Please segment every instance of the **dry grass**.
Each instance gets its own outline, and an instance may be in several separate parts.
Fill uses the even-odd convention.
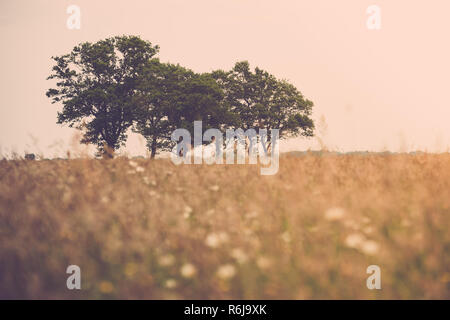
[[[352,298],[360,299],[421,298],[450,298],[450,155],[321,155],[281,158],[279,174],[272,176],[260,176],[258,166],[229,165],[177,166],[166,160],[116,160],[0,161],[0,297],[5,298],[148,298],[152,299],[217,298],[255,299]],[[82,291],[69,291],[66,287],[66,269],[71,263],[81,266]],[[366,267],[372,264],[380,265],[382,274],[382,290],[368,290],[366,286]]]

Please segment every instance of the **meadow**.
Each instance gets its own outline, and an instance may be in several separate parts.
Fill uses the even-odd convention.
[[[280,158],[280,171],[274,176],[262,176],[257,165],[175,165],[169,160],[155,160],[118,158],[110,160],[82,159],[36,161],[0,160],[0,298],[51,299],[133,299],[450,299],[450,154],[377,154],[341,155],[324,152],[299,156],[285,155]],[[369,290],[366,285],[368,265],[378,265],[381,270],[381,290]],[[81,270],[81,290],[68,290],[66,267],[77,264]]]

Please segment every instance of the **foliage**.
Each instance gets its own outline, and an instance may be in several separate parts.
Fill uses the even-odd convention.
[[[239,126],[245,130],[250,129],[279,129],[280,138],[299,135],[308,136],[313,136],[314,123],[310,118],[313,105],[312,101],[305,99],[295,86],[284,80],[279,80],[267,72],[257,67],[252,73],[248,61],[243,61],[235,64],[233,69],[227,72],[220,70],[213,72],[213,76],[224,89],[227,102],[231,111],[239,115]]]
[[[223,94],[221,89],[209,74],[197,74],[192,71],[177,65],[164,63],[154,60],[144,72],[139,85],[134,101],[137,109],[135,131],[140,133],[146,138],[148,147],[151,152],[151,158],[155,156],[158,150],[169,150],[173,145],[171,134],[176,128],[184,128],[190,131],[193,137],[193,122],[199,120],[203,121],[203,129],[214,128],[221,128],[226,125],[231,117],[222,101]]]
[[[174,142],[170,140],[171,132],[177,128],[185,128],[193,134],[193,122],[200,119],[203,124],[203,131],[214,127],[224,131],[228,128],[257,129],[267,129],[270,137],[270,129],[279,129],[280,138],[295,136],[313,136],[314,124],[310,117],[313,103],[302,95],[295,86],[284,80],[279,80],[264,70],[257,68],[252,72],[247,61],[238,62],[230,72],[219,70],[209,73],[198,74],[179,65],[164,63],[153,57],[160,48],[135,36],[122,36],[105,39],[92,44],[88,42],[76,46],[71,53],[58,57],[52,57],[56,64],[49,78],[58,80],[56,87],[48,90],[47,95],[54,103],[61,102],[63,106],[62,112],[58,112],[58,123],[84,130],[83,142],[96,144],[100,152],[109,154],[125,143],[127,138],[127,130],[131,127],[146,138],[152,159],[160,151],[169,150]]]
[[[135,36],[119,36],[92,43],[86,42],[76,46],[71,53],[53,58],[56,64],[53,68],[53,73],[47,79],[57,79],[56,87],[48,90],[46,94],[54,103],[61,102],[64,108],[58,114],[58,123],[85,130],[82,142],[96,144],[99,150],[105,152],[107,148],[114,150],[126,141],[126,131],[132,124],[134,116],[132,99],[136,86],[137,79],[150,58],[158,52],[159,48]]]

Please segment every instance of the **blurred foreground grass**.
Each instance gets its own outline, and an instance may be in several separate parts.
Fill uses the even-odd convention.
[[[285,156],[280,159],[280,171],[275,176],[261,176],[258,167],[253,165],[204,165],[176,166],[167,160],[132,160],[126,159],[102,160],[0,161],[0,298],[60,298],[237,299],[283,299],[328,298],[333,299],[450,298],[450,154],[390,155],[325,155]],[[66,289],[66,267],[72,263],[81,267],[81,291]],[[368,290],[366,268],[373,263],[381,268],[382,290]]]

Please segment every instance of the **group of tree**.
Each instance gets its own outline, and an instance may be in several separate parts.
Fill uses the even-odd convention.
[[[61,103],[63,108],[58,114],[57,123],[82,130],[84,134],[81,142],[96,145],[100,154],[112,156],[114,151],[125,144],[129,128],[145,137],[152,159],[159,151],[170,150],[174,143],[171,139],[171,133],[178,128],[184,128],[192,132],[194,120],[202,120],[204,130],[215,128],[224,131],[229,128],[256,129],[279,129],[280,138],[302,135],[313,136],[314,124],[310,117],[313,105],[311,101],[305,98],[295,86],[284,80],[280,80],[263,70],[256,68],[252,71],[247,61],[237,62],[231,71],[218,70],[208,73],[197,73],[178,64],[164,63],[155,57],[159,51],[159,47],[136,36],[118,36],[92,43],[86,42],[76,46],[69,54],[53,57],[54,63],[51,74],[47,79],[56,79],[55,87],[48,90],[46,94],[55,103]]]

